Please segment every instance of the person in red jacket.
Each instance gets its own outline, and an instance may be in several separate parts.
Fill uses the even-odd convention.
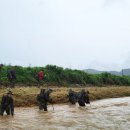
[[[44,76],[43,71],[39,71],[37,75],[38,79],[38,85],[40,88],[41,81],[42,81]]]

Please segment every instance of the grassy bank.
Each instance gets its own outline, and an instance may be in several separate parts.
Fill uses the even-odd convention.
[[[14,67],[14,68],[16,71],[16,84],[19,86],[37,86],[38,82],[37,81],[37,74],[41,69],[44,73],[44,77],[41,83],[43,85],[48,85],[65,86],[76,85],[76,84],[81,86],[85,85],[84,86],[88,85],[97,86],[115,85],[124,86],[130,86],[130,76],[121,76],[113,75],[108,73],[96,74],[89,74],[83,71],[79,70],[74,70],[60,67],[53,65],[48,65],[44,67],[26,67],[18,66]],[[10,66],[2,66],[4,67],[0,67],[0,85],[3,86],[9,86],[9,82],[7,78],[7,74],[8,70],[12,69],[12,67]]]
[[[88,87],[84,89],[89,90],[90,94],[90,99],[91,101],[101,99],[110,98],[114,98],[121,97],[130,96],[130,87],[126,87],[122,86],[123,87]],[[39,92],[41,90],[35,87],[18,87],[13,89],[12,88],[13,95],[14,93],[15,106],[19,107],[22,106],[24,107],[33,106],[37,105],[36,98],[36,97]],[[53,99],[54,103],[67,103],[68,101],[67,95],[68,91],[68,88],[63,87],[59,88],[55,87],[56,88],[51,88],[55,90],[54,91],[51,95],[52,99]],[[0,100],[2,96],[7,90],[3,88],[4,89],[0,89]],[[79,91],[83,88],[73,88],[74,91]]]

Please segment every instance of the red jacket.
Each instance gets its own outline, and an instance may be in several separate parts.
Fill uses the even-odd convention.
[[[42,80],[44,75],[43,76],[43,71],[39,71],[41,72],[38,72],[38,79],[41,80]]]

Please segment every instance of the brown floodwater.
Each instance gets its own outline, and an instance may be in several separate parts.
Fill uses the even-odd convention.
[[[75,106],[67,104],[60,104],[54,105],[54,110],[53,112],[53,108],[50,104],[48,107],[48,112],[42,112],[38,110],[38,107],[24,108],[15,108],[15,113],[14,117],[6,116],[0,117],[0,130],[130,130],[130,97],[125,97],[127,98],[121,98],[109,99],[97,101],[92,102],[91,105],[92,106],[88,105],[84,108],[78,106],[78,104]]]

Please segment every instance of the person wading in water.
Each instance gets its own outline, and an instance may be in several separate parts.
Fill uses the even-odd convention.
[[[81,92],[80,92],[78,100],[79,106],[85,106],[85,102],[87,104],[90,104],[89,95],[89,91],[86,92],[83,88]]]
[[[5,110],[7,115],[12,115],[13,117],[14,113],[14,101],[12,95],[13,95],[11,91],[9,90],[6,95],[3,95],[2,97],[1,104],[1,108],[0,115],[4,116],[2,115],[4,115],[4,112]]]
[[[51,94],[53,90],[51,89],[46,89],[48,90],[42,89],[41,90],[40,95],[39,93],[37,97],[37,101],[39,104],[39,110],[43,110],[44,108],[44,111],[48,111],[47,110],[48,101],[50,103],[52,103],[52,99],[50,98],[50,94]]]
[[[69,102],[72,104],[76,104],[76,103],[78,99],[78,93],[75,92],[71,89],[70,88],[68,94],[69,100]]]

